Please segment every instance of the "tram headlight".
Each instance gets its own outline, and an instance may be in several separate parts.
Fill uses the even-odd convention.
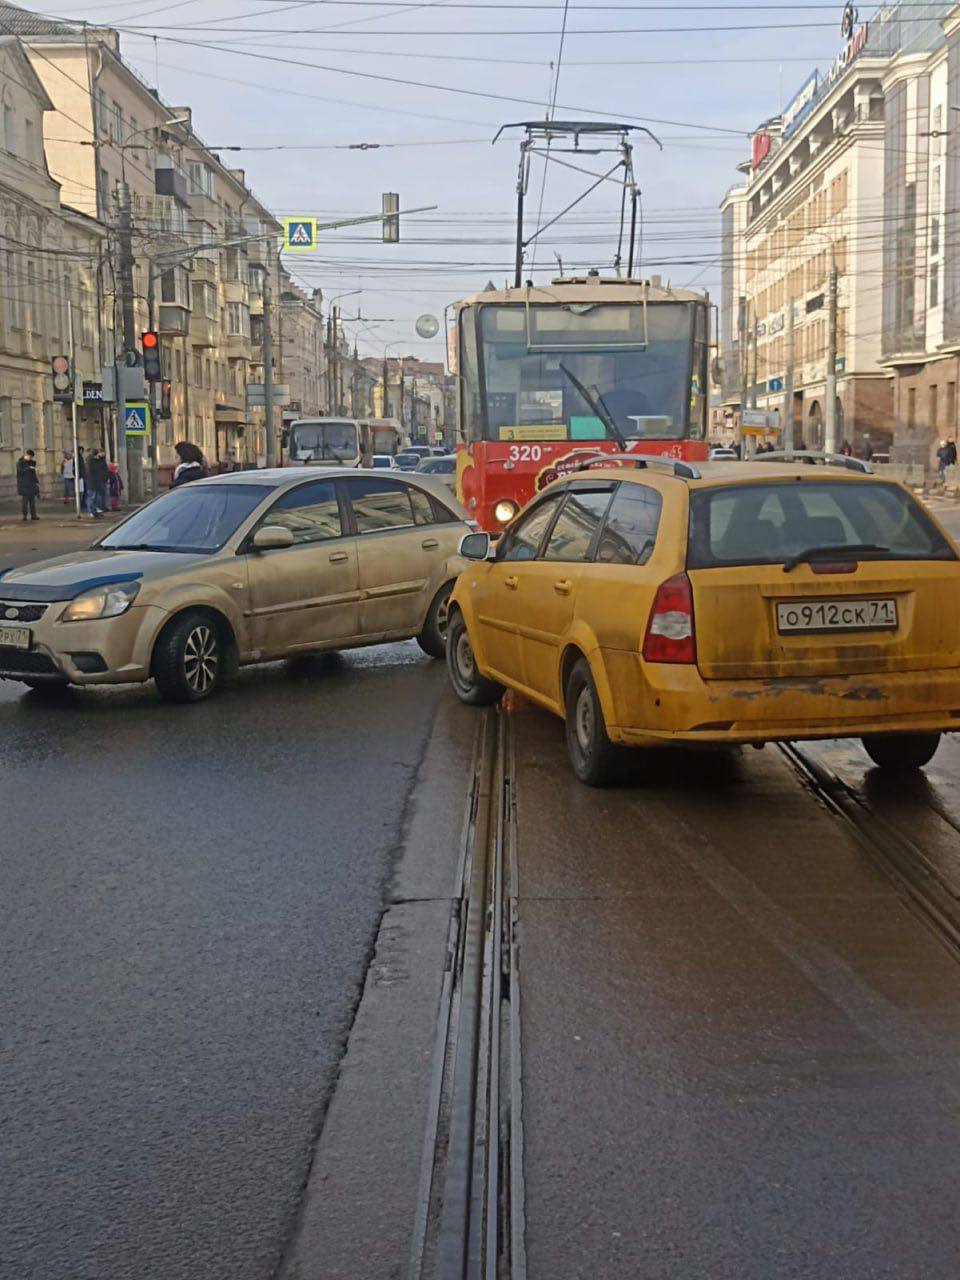
[[[519,509],[518,504],[511,500],[505,499],[497,502],[494,507],[493,512],[494,519],[500,524],[505,525],[515,516]]]

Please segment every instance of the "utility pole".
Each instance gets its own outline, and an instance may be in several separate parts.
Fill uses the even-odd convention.
[[[121,299],[122,333],[124,354],[136,351],[136,329],[134,307],[132,232],[130,193],[127,183],[121,180],[117,185],[119,260],[119,280]],[[130,498],[139,499],[142,495],[142,475],[138,475],[136,486],[130,484],[126,431],[126,410],[122,369],[126,364],[125,360],[116,364],[117,448],[117,460],[124,487]]]
[[[71,389],[71,418],[74,480],[74,499],[77,519],[81,519],[81,503],[76,394],[75,385]],[[71,376],[76,383],[74,324],[73,319],[73,305],[72,300],[68,298],[67,305],[68,311],[69,343],[69,361]]]
[[[747,408],[746,397],[747,374],[748,370],[747,362],[748,356],[746,333],[746,299],[742,294],[738,301],[738,347],[739,369],[739,399],[741,414],[741,428],[743,410]]]
[[[824,450],[830,454],[838,451],[837,434],[837,404],[836,381],[837,343],[837,273],[833,243],[830,243],[830,263],[827,282],[827,363],[825,383],[826,406]]]
[[[337,416],[341,411],[340,407],[341,399],[339,349],[338,324],[339,308],[332,305],[332,349],[333,371],[333,397],[332,412]]]
[[[387,361],[386,350],[384,350],[382,369],[382,417],[386,418],[390,417],[388,401],[388,365]]]
[[[749,393],[750,405],[751,409],[756,409],[757,405],[758,348],[758,321],[756,311],[754,313],[752,328],[752,347],[753,351],[752,374]]]
[[[795,333],[794,300],[792,296],[788,301],[787,332],[787,353],[785,377],[784,432],[784,448],[789,453],[793,451],[794,445],[794,389]]]
[[[270,317],[269,265],[266,265],[263,275],[263,340],[265,427],[266,433],[266,464],[268,468],[276,465],[276,443],[273,424],[273,344]]]

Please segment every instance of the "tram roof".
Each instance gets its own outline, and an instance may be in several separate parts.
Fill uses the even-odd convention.
[[[620,277],[583,276],[557,278],[548,285],[527,285],[486,290],[463,299],[456,305],[506,303],[639,302],[645,297],[650,303],[671,301],[684,302],[705,301],[705,294],[697,291],[673,287],[656,279],[627,279]]]

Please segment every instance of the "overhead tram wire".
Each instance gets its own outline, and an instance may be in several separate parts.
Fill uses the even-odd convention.
[[[547,116],[548,122],[554,119],[558,89],[563,57],[569,6],[569,0],[564,0],[564,4],[559,41],[559,47],[550,101]],[[537,216],[536,231],[533,240],[533,251],[531,266],[535,268],[538,245],[538,239],[541,229],[543,207],[548,167],[550,159],[551,140],[548,136],[543,164]]]
[[[347,69],[274,55],[261,54],[253,50],[222,47],[212,42],[198,42],[170,36],[158,36],[166,42],[187,47],[194,47],[222,52],[235,56],[270,62],[363,79],[494,101],[538,107],[542,104],[536,99],[488,92],[413,80],[407,78]],[[626,122],[650,123],[697,130],[734,137],[747,137],[750,130],[650,116],[639,116],[623,113],[615,113]],[[562,110],[582,113],[593,118],[609,115],[608,109],[558,102],[557,107]]]

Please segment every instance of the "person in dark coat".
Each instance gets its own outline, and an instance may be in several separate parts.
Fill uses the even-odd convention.
[[[40,489],[36,466],[35,451],[28,448],[18,460],[16,470],[17,492],[21,499],[22,520],[38,520],[36,508],[36,500],[39,495]]]
[[[179,463],[174,472],[171,482],[171,488],[176,487],[194,480],[205,478],[209,473],[201,450],[194,444],[188,441],[182,441],[174,444],[174,450],[179,459]]]
[[[107,491],[109,472],[106,457],[102,450],[94,449],[86,466],[87,478],[87,505],[91,518],[98,519],[107,508]]]
[[[941,484],[945,483],[946,477],[946,469],[950,462],[950,451],[948,443],[945,439],[941,439],[938,447],[936,451],[936,456],[938,472],[938,477]]]
[[[958,460],[958,455],[956,443],[952,438],[948,438],[947,445],[949,456],[947,462],[947,466],[956,465]]]

